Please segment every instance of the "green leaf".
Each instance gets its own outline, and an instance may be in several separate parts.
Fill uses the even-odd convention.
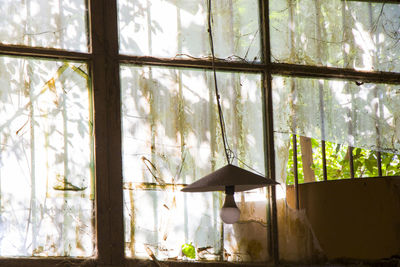
[[[346,167],[348,165],[349,161],[349,159],[345,158],[339,162],[342,167]]]
[[[315,171],[317,168],[316,164],[314,163],[311,164],[311,169]]]
[[[319,146],[319,143],[316,139],[312,138],[311,139],[312,147],[314,148]]]
[[[339,143],[336,147],[335,152],[336,155],[339,151],[341,147],[341,146]]]
[[[182,245],[182,253],[187,257],[193,259],[195,259],[196,252],[195,251],[195,247],[191,244],[187,244],[187,243]]]
[[[375,161],[371,160],[367,159],[369,160],[365,160],[365,164],[367,169],[370,173],[373,173],[374,163],[374,162]]]
[[[357,169],[361,166],[361,162],[357,161],[355,161],[354,164],[354,170],[355,172],[359,170]]]

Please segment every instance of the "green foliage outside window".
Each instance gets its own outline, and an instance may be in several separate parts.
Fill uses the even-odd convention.
[[[325,141],[327,176],[329,180],[347,179],[351,177],[350,168],[350,159],[348,146]],[[378,167],[378,152],[361,148],[353,148],[353,156],[354,176],[355,178],[364,177],[375,177],[379,176]],[[381,152],[381,156],[382,176],[400,176],[400,168],[398,164],[400,163],[399,156],[395,154]],[[311,167],[315,174],[316,181],[323,181],[323,165],[321,140],[311,138],[312,149],[313,153],[313,162]],[[290,185],[294,184],[294,172],[293,149],[293,144],[292,141],[289,151],[289,157],[287,165],[287,177],[286,184]],[[297,151],[298,179],[299,183],[304,183],[303,165],[302,160],[300,140],[299,136],[297,136]]]

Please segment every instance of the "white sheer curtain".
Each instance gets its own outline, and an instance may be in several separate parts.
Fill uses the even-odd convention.
[[[400,86],[383,84],[364,84],[358,85],[354,82],[334,80],[324,80],[304,78],[292,78],[275,76],[273,80],[274,96],[274,111],[275,117],[274,130],[279,133],[290,133],[336,143],[378,151],[399,154],[400,150],[400,105]]]

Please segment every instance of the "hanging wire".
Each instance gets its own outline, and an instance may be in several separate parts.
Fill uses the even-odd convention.
[[[215,92],[216,100],[218,108],[219,120],[221,129],[221,133],[223,141],[224,149],[226,157],[228,164],[231,164],[233,160],[234,156],[233,152],[230,148],[227,139],[225,128],[225,124],[221,105],[220,101],[220,97],[217,82],[217,80],[215,62],[215,57],[214,46],[212,30],[212,11],[211,0],[208,0],[208,31],[212,57],[212,67],[214,80]]]

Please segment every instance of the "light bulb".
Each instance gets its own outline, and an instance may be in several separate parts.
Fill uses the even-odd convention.
[[[231,194],[226,194],[225,201],[223,206],[220,212],[220,216],[223,222],[227,224],[232,224],[238,221],[240,217],[240,211],[236,205],[235,201],[234,200],[233,193]]]

